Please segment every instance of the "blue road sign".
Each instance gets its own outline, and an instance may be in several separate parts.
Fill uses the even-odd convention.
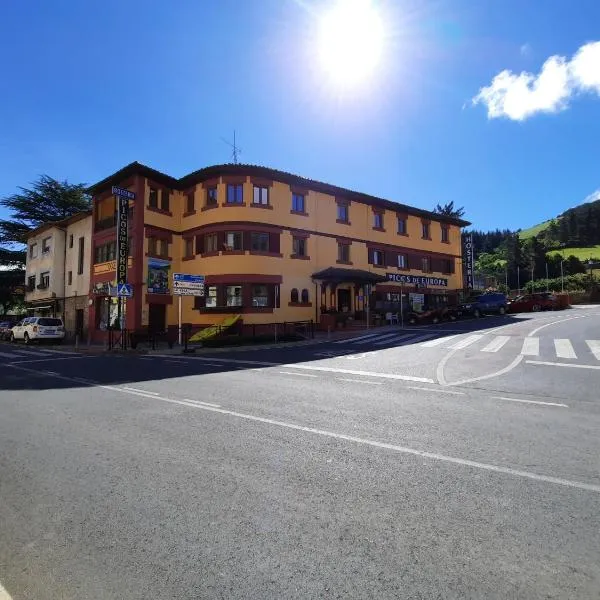
[[[117,296],[120,297],[128,297],[128,298],[133,296],[133,291],[131,285],[131,284],[124,283],[122,284],[118,284],[117,289]]]
[[[204,291],[205,279],[203,275],[188,274],[180,273],[173,273],[173,295],[181,295],[204,296]]]
[[[132,200],[135,199],[135,193],[130,191],[126,189],[120,188],[116,186],[112,186],[112,194],[118,196],[122,196]]]

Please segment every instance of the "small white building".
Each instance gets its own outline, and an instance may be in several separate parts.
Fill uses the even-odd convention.
[[[30,233],[27,240],[26,279],[26,293],[25,298],[29,316],[54,316],[63,318],[68,336],[78,334],[86,337],[88,326],[88,307],[91,261],[92,222],[91,211],[82,212],[62,221],[44,224]]]

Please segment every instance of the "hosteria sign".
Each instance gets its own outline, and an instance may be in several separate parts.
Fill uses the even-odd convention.
[[[410,285],[432,286],[443,287],[448,287],[448,279],[433,277],[426,277],[392,273],[387,273],[387,280],[390,281]]]
[[[463,237],[463,246],[464,268],[464,273],[465,287],[472,290],[474,286],[474,252],[472,234],[465,234]]]

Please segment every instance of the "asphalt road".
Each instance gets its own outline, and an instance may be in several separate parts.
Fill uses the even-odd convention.
[[[600,598],[600,311],[599,307],[518,317],[490,318],[435,327],[378,329],[350,339],[297,348],[221,353],[210,356],[81,356],[52,348],[0,345],[0,584],[13,599],[375,598]]]

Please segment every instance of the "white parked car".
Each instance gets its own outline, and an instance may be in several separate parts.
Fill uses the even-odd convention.
[[[51,317],[27,317],[11,328],[10,341],[14,342],[22,339],[26,344],[36,341],[49,340],[60,342],[64,339],[65,335],[64,325],[62,319]]]

